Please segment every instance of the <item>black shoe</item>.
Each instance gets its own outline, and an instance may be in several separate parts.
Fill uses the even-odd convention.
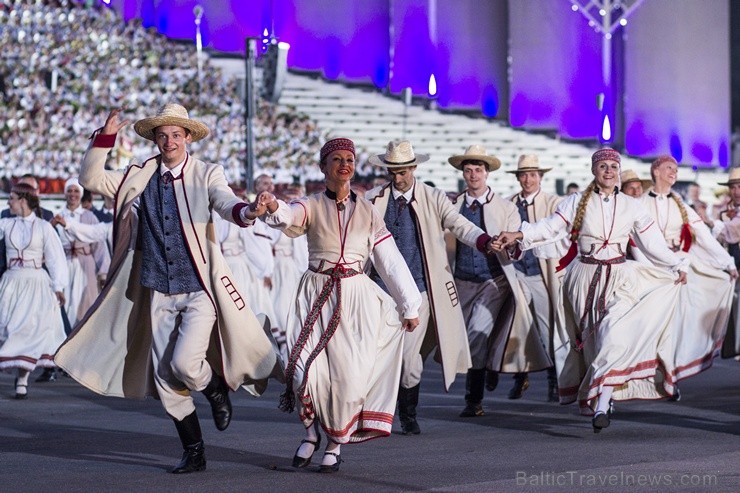
[[[20,400],[27,399],[28,395],[27,386],[26,384],[20,384],[18,383],[18,379],[16,378],[14,382],[15,390],[16,392],[14,398],[18,400]]]
[[[301,444],[308,443],[313,444],[314,449],[310,456],[306,458],[301,457],[297,455],[300,447],[296,450],[296,454],[294,455],[292,463],[292,467],[299,468],[303,468],[308,466],[311,462],[313,456],[315,452],[319,447],[321,442],[321,436],[319,433],[317,440],[313,442],[307,439],[301,440]]]
[[[484,416],[485,413],[480,402],[476,404],[468,402],[463,410],[459,416],[462,417],[477,417]]]
[[[415,435],[419,435],[421,431],[417,421],[415,417],[409,417],[401,420],[401,432],[403,435],[407,435],[411,434]]]
[[[592,424],[594,433],[599,433],[603,428],[607,428],[610,423],[610,419],[608,414],[603,412],[597,412],[592,419]]]
[[[202,471],[206,470],[206,461],[204,449],[204,444],[201,440],[199,443],[185,447],[181,462],[168,472],[175,474],[182,474]]]
[[[56,372],[54,368],[45,368],[40,376],[35,379],[35,382],[40,383],[48,382],[52,382],[56,381]]]
[[[214,422],[217,429],[221,431],[225,430],[229,425],[232,414],[232,407],[229,396],[229,389],[223,377],[214,374],[210,382],[203,392],[211,405]]]
[[[340,468],[340,464],[343,462],[340,454],[336,454],[332,452],[325,452],[325,455],[332,455],[336,457],[336,462],[331,465],[323,465],[323,464],[319,466],[318,472],[323,473],[331,473],[338,472]]]
[[[548,383],[548,388],[547,401],[550,402],[559,402],[559,393],[557,384],[553,383]]]
[[[498,372],[487,370],[485,377],[485,389],[491,392],[495,390],[498,384],[499,378]]]
[[[523,377],[519,375],[523,374],[516,374],[514,378],[515,383],[508,395],[508,399],[518,399],[522,397],[523,393],[527,390],[529,386],[529,381],[526,372]]]
[[[673,395],[668,398],[668,401],[674,402],[678,402],[681,398],[681,394],[679,388],[675,385]]]

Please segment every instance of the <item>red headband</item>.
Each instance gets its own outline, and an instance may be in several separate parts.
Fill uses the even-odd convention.
[[[621,164],[621,157],[618,151],[610,148],[602,148],[594,153],[592,156],[592,165],[597,163],[601,161],[612,160],[617,162]]]
[[[355,157],[355,148],[354,143],[352,140],[345,138],[336,138],[326,142],[322,147],[320,153],[320,159],[322,162],[324,158],[332,152],[339,150],[345,150],[351,152]]]
[[[669,155],[662,155],[655,159],[651,165],[651,171],[654,170],[662,164],[667,162],[671,162],[677,165],[678,165],[677,160],[673,157]]]

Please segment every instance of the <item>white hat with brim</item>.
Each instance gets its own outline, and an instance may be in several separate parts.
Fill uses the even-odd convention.
[[[154,131],[157,127],[164,126],[178,126],[187,129],[190,133],[193,142],[199,141],[207,136],[210,132],[208,127],[204,124],[196,120],[190,119],[186,108],[178,104],[173,103],[169,103],[160,108],[156,116],[142,119],[135,123],[134,129],[138,135],[148,140],[155,141]]]
[[[718,183],[718,185],[727,186],[740,182],[740,167],[736,167],[731,169],[728,177],[728,181],[726,182]]]
[[[507,171],[507,173],[517,174],[525,172],[534,171],[544,173],[549,171],[553,168],[541,168],[539,164],[539,160],[538,156],[534,154],[528,155],[521,155],[519,158],[517,168],[516,170]]]
[[[641,179],[634,170],[630,169],[625,169],[620,173],[620,178],[621,186],[631,182],[640,182],[644,191],[652,186],[652,180],[648,179]]]
[[[463,155],[458,155],[448,158],[448,162],[457,169],[462,170],[465,162],[470,161],[481,161],[486,163],[488,171],[493,171],[499,169],[501,166],[501,162],[497,157],[489,155],[484,146],[475,144],[468,147]]]
[[[372,156],[367,160],[372,165],[385,167],[390,169],[407,167],[416,165],[425,162],[429,160],[429,155],[421,154],[415,154],[412,146],[410,142],[406,140],[400,141],[391,141],[388,145],[385,154]]]

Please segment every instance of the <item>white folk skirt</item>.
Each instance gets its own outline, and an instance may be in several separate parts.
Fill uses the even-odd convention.
[[[43,269],[24,268],[7,270],[0,280],[0,369],[7,370],[17,368],[32,371],[37,367],[54,368],[53,356],[66,337],[57,298],[52,289],[49,275]]]
[[[333,289],[319,312],[316,322],[301,349],[296,364],[293,382],[300,417],[305,427],[311,426],[317,418],[330,439],[338,443],[359,442],[378,437],[390,435],[397,397],[402,360],[403,331],[395,302],[365,274],[341,279],[341,306],[337,307],[337,288]],[[288,334],[288,349],[290,353],[296,345],[303,325],[330,276],[308,270],[301,279],[297,292],[296,312],[290,323]],[[310,364],[304,393],[298,393],[304,379],[306,364],[312,352],[320,343],[336,307],[339,311],[339,321],[337,329],[324,348]]]
[[[697,374],[711,366],[715,357],[719,355],[727,328],[733,301],[734,285],[731,281],[728,273],[710,266],[691,256],[691,263],[687,278],[688,282],[681,290],[673,334],[674,352],[674,380],[678,381]],[[688,255],[678,251],[679,255]]]
[[[224,258],[231,271],[234,276],[233,282],[248,304],[255,315],[262,313],[269,318],[271,327],[275,327],[275,319],[270,292],[264,284],[263,280],[257,278],[249,267],[245,257],[246,254],[236,255],[224,255]]]
[[[608,281],[604,264],[595,290],[596,298],[588,299],[589,286],[599,266],[584,263],[579,260],[573,262],[564,279],[564,297],[566,324],[570,345],[559,380],[560,403],[565,404],[578,400],[581,414],[592,414],[604,386],[613,386],[613,400],[654,399],[666,397],[673,393],[673,383],[664,377],[673,373],[671,365],[672,347],[670,335],[681,286],[675,284],[677,276],[667,270],[648,266],[633,261],[612,265]],[[604,312],[598,309],[599,297],[603,292]],[[584,313],[586,330],[579,328]],[[594,330],[594,324],[600,319],[598,326]]]

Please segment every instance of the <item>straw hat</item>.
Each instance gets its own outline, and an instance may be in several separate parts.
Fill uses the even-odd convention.
[[[538,156],[534,154],[528,155],[520,155],[518,162],[517,169],[513,171],[506,171],[509,173],[517,174],[530,171],[537,171],[543,173],[551,170],[553,168],[540,168],[539,160]]]
[[[620,177],[621,185],[624,185],[628,183],[633,182],[639,181],[641,183],[643,190],[646,190],[652,186],[652,180],[648,179],[640,179],[635,171],[631,169],[626,169],[621,172]]]
[[[182,127],[190,131],[193,143],[204,138],[209,134],[209,128],[204,124],[196,120],[190,119],[186,108],[176,103],[168,103],[159,109],[156,116],[142,119],[135,123],[134,128],[137,134],[146,139],[154,141],[154,129],[158,127],[170,125]]]
[[[730,170],[730,171],[727,182],[718,183],[718,185],[727,186],[740,182],[740,167],[735,167]]]
[[[465,151],[463,155],[456,155],[448,158],[448,162],[457,169],[462,170],[463,168],[463,163],[467,161],[481,161],[487,163],[487,171],[493,171],[499,169],[501,165],[501,161],[497,157],[489,155],[484,146],[475,144],[468,147]]]
[[[415,154],[412,146],[410,142],[405,139],[400,141],[392,141],[388,143],[385,154],[372,156],[368,160],[370,164],[377,166],[383,166],[391,169],[412,166],[425,162],[429,160],[429,156],[425,154]]]

